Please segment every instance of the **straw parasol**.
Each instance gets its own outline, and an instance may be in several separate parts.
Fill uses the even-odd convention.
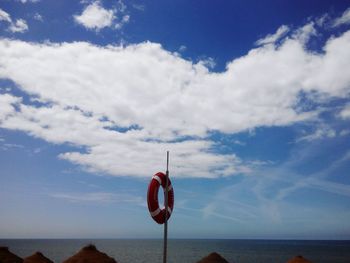
[[[222,257],[222,256],[215,252],[212,253],[207,256],[203,258],[199,261],[196,263],[228,263],[228,261]]]
[[[304,258],[302,257],[304,256],[299,255],[289,260],[287,263],[312,263],[312,262]]]
[[[110,257],[106,254],[99,251],[93,244],[87,246],[82,248],[78,253],[67,259],[62,263],[117,263],[114,258]]]
[[[3,263],[19,263],[23,262],[23,259],[14,254],[9,251],[8,247],[0,247],[0,262]]]
[[[24,258],[24,259],[23,263],[53,263],[53,261],[52,261],[46,257],[40,252],[37,252],[32,255],[28,257]]]

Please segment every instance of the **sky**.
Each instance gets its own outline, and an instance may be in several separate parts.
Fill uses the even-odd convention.
[[[0,0],[0,238],[162,238],[163,227],[152,220],[147,208],[147,188],[153,174],[166,169],[166,151],[170,151],[170,177],[175,193],[174,211],[169,221],[169,238],[292,239],[350,239],[350,2],[341,0],[249,1],[212,1],[66,0]]]

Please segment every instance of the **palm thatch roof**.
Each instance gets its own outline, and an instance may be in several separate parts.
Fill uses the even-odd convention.
[[[0,247],[0,262],[3,263],[19,263],[23,262],[23,259],[14,254],[9,251],[8,247]]]
[[[55,263],[46,257],[40,252],[37,252],[32,255],[28,257],[24,258],[24,259],[23,263]]]
[[[286,262],[289,263],[312,263],[312,262],[304,258],[302,257],[304,256],[299,255],[293,258]]]
[[[222,257],[222,256],[215,252],[212,253],[207,256],[203,258],[199,261],[196,263],[228,263],[228,261]]]
[[[67,259],[62,263],[117,263],[114,258],[110,257],[106,254],[101,252],[93,245],[89,245],[87,246],[82,248],[78,253]]]

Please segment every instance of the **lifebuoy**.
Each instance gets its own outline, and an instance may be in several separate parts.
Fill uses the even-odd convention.
[[[152,179],[149,184],[148,189],[147,197],[148,207],[150,213],[152,217],[158,224],[162,224],[165,223],[165,205],[164,203],[164,208],[160,209],[158,199],[158,195],[159,187],[162,186],[164,191],[164,201],[165,203],[165,199],[166,175],[161,172],[157,172],[152,178]],[[169,219],[173,210],[174,204],[174,192],[171,183],[170,179],[168,177],[168,191],[167,195],[168,199],[168,214],[167,219]]]

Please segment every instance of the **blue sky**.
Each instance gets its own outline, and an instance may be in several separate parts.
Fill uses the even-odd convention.
[[[175,208],[169,223],[169,238],[350,239],[350,6],[348,1],[212,1],[95,1],[3,0],[0,6],[0,238],[161,238],[163,228],[152,220],[147,210],[146,197],[148,183],[154,173],[165,170],[166,150],[170,151],[170,176],[175,190]]]

